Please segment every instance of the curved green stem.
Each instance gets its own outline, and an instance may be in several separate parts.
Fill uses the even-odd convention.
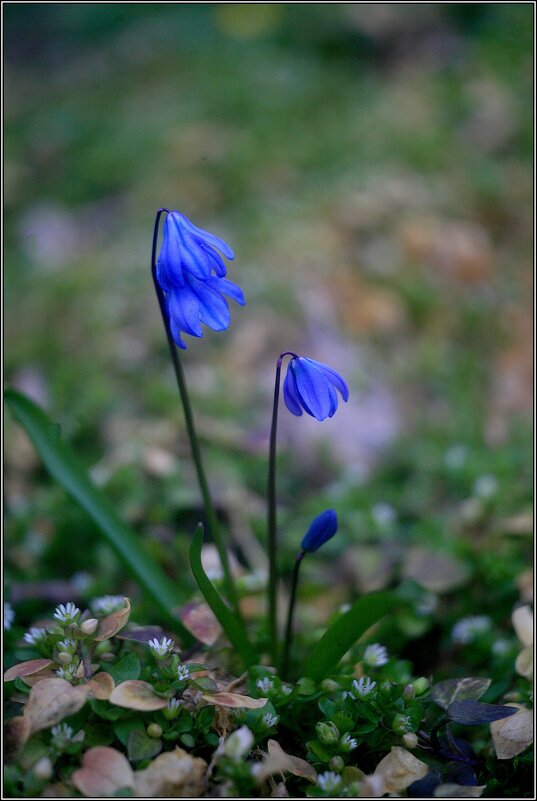
[[[281,663],[281,677],[285,678],[288,668],[293,632],[293,619],[296,600],[298,581],[301,562],[305,555],[306,551],[300,551],[296,557],[293,571],[290,597],[286,629],[283,652]]]
[[[151,268],[154,284],[165,329],[180,396],[184,412],[186,426],[200,489],[202,496],[210,533],[218,551],[224,575],[224,586],[226,595],[239,619],[241,615],[236,590],[231,573],[226,549],[221,534],[204,469],[198,437],[195,428],[193,414],[184,373],[175,342],[171,333],[166,305],[165,295],[157,280],[156,269],[156,254],[160,217],[163,212],[168,212],[168,209],[160,208],[157,213],[155,221],[151,259]]]

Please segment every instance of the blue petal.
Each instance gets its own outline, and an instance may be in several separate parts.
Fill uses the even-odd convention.
[[[284,401],[289,411],[296,416],[301,416],[303,412],[299,402],[298,395],[293,374],[288,366],[288,369],[284,380],[283,391]]]
[[[348,387],[341,375],[334,370],[334,369],[323,363],[312,360],[305,357],[307,361],[309,361],[321,368],[327,379],[340,393],[344,401],[347,402],[349,397],[349,392]]]
[[[174,211],[170,213],[180,218],[181,222],[192,234],[223,253],[229,260],[233,260],[235,256],[233,251],[224,241],[212,234],[196,226],[184,215],[177,211]]]
[[[203,241],[199,241],[199,245],[200,249],[203,249],[206,254],[212,269],[218,277],[224,277],[227,272],[226,266],[219,254],[212,248]]]
[[[212,276],[207,282],[207,284],[217,291],[228,296],[240,305],[244,306],[246,302],[241,288],[229,280]]]
[[[230,320],[230,313],[227,303],[220,293],[209,285],[209,281],[202,282],[188,275],[188,282],[194,293],[199,304],[199,314],[201,322],[207,325],[215,331],[225,330],[229,326]]]
[[[308,552],[315,552],[330,539],[334,536],[338,528],[337,514],[334,510],[330,509],[317,516],[312,522],[308,530],[301,541],[301,549]]]
[[[163,239],[157,263],[157,280],[164,291],[169,291],[175,287],[184,285],[184,277],[182,268],[181,247],[181,242],[177,228],[169,214],[165,219],[163,230]]]
[[[198,240],[187,231],[181,221],[173,216],[171,225],[173,225],[175,229],[176,240],[179,246],[179,255],[182,268],[201,280],[207,279],[211,275],[212,265],[207,256],[206,251],[201,248]]]
[[[174,320],[176,328],[194,336],[199,337],[203,335],[200,319],[200,307],[196,296],[187,285],[178,291],[170,293],[167,300],[168,311],[171,323]]]
[[[294,373],[298,393],[303,407],[313,416],[320,421],[329,416],[332,408],[332,402],[329,390],[329,384],[323,372],[312,360],[308,360],[303,357],[298,357],[291,362],[290,368]]]

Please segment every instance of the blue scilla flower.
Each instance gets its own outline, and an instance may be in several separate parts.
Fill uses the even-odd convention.
[[[336,371],[327,365],[306,357],[296,356],[289,362],[283,389],[285,403],[290,412],[299,417],[305,411],[320,421],[333,416],[338,406],[337,389],[345,402],[349,399],[349,392],[346,382]]]
[[[245,304],[244,295],[239,287],[225,278],[226,267],[220,253],[230,260],[234,259],[234,252],[223,240],[197,227],[186,217],[178,211],[172,211],[167,214],[164,224],[162,245],[157,263],[156,276],[159,285],[166,295],[166,307],[173,339],[180,348],[187,348],[181,336],[183,332],[198,337],[203,337],[202,323],[217,331],[225,330],[230,324],[230,314],[225,295],[241,305]]]
[[[338,525],[337,515],[334,510],[328,509],[316,517],[312,522],[308,530],[301,541],[301,547],[302,551],[311,553],[316,551],[330,539],[334,536],[337,531]]]

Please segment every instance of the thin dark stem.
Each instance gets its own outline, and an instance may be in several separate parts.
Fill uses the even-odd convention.
[[[296,354],[289,352],[282,352],[277,360],[269,450],[268,482],[267,489],[267,543],[269,562],[268,597],[268,615],[270,647],[273,664],[276,665],[278,660],[278,633],[277,610],[277,583],[278,579],[277,560],[276,496],[276,451],[278,410],[282,361],[285,355],[289,355],[295,358]]]
[[[195,428],[193,414],[184,373],[175,342],[170,329],[164,293],[157,280],[156,269],[156,251],[160,218],[161,214],[169,209],[159,209],[156,216],[153,239],[151,261],[151,267],[154,284],[166,333],[171,358],[183,407],[187,431],[190,442],[192,455],[202,496],[211,535],[219,553],[224,575],[224,584],[225,592],[237,615],[241,620],[241,615],[235,587],[231,573],[226,549],[222,539],[216,514],[209,489],[203,465],[199,441]]]
[[[293,632],[293,619],[296,600],[298,581],[301,562],[305,555],[306,551],[300,551],[296,558],[293,571],[287,622],[281,666],[281,676],[285,678],[288,668]]]

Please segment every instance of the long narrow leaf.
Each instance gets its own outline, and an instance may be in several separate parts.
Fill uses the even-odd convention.
[[[59,427],[50,420],[42,409],[22,394],[12,389],[6,389],[5,400],[18,421],[29,435],[50,474],[89,515],[108,542],[114,549],[125,566],[138,581],[145,591],[167,616],[172,617],[172,609],[181,603],[184,598],[159,567],[142,548],[138,538],[119,518],[110,502],[90,480],[68,444],[61,439]],[[186,642],[192,642],[192,637],[174,616],[174,625]]]
[[[190,562],[193,574],[200,590],[222,627],[230,642],[242,658],[246,666],[253,664],[257,659],[256,653],[249,642],[244,629],[223,601],[207,576],[202,565],[201,555],[203,539],[203,528],[200,523],[193,538],[190,549]]]
[[[325,678],[337,664],[344,655],[362,635],[370,627],[402,602],[396,595],[388,591],[379,591],[364,596],[356,601],[351,608],[328,629],[312,651],[302,670],[301,675],[319,681]]]

